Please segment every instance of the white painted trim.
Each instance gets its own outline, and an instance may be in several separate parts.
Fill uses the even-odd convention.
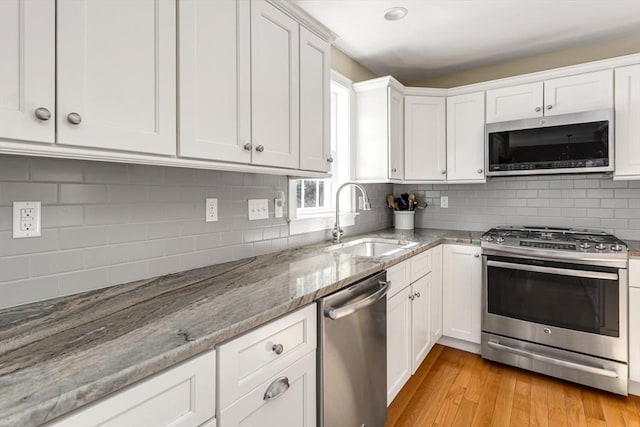
[[[633,395],[640,396],[640,382],[630,381],[629,380],[628,387],[628,393]]]
[[[436,88],[409,87],[406,87],[404,91],[404,95],[415,96],[437,96],[446,97],[450,89]]]
[[[170,156],[165,156],[101,150],[39,144],[27,142],[13,142],[0,139],[0,154],[60,158],[138,164],[161,166],[219,170],[220,171],[231,171],[249,173],[259,173],[277,175],[287,175],[308,178],[328,178],[331,174],[318,172],[244,164],[216,161],[195,160]]]
[[[454,338],[443,336],[438,340],[438,344],[454,348],[464,351],[477,354],[481,354],[481,346],[482,345]]]

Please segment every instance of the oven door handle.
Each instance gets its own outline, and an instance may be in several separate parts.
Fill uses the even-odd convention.
[[[599,272],[551,267],[546,267],[529,265],[499,261],[489,260],[487,262],[487,266],[518,270],[553,274],[577,277],[608,280],[618,280],[618,274],[613,273]]]
[[[611,378],[617,378],[619,377],[616,371],[598,367],[581,364],[565,360],[558,359],[505,345],[493,340],[487,341],[488,346],[494,349],[511,353],[520,356],[528,358],[533,360],[567,368]]]

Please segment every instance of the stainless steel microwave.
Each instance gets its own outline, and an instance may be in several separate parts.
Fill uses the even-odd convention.
[[[595,111],[486,124],[486,176],[493,176],[607,172],[613,171],[614,154],[613,149],[613,110],[599,110]]]

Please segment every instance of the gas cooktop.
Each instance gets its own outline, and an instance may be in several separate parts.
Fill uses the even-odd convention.
[[[567,251],[587,254],[592,253],[618,255],[622,257],[627,257],[627,246],[615,236],[598,230],[563,228],[522,226],[503,226],[491,229],[482,235],[481,242],[482,247],[495,249],[499,247],[543,250],[558,251]]]

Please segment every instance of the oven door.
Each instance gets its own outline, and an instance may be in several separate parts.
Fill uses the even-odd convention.
[[[586,265],[537,259],[484,254],[483,259],[483,331],[545,345],[611,359],[627,363],[627,270],[618,268]]]

